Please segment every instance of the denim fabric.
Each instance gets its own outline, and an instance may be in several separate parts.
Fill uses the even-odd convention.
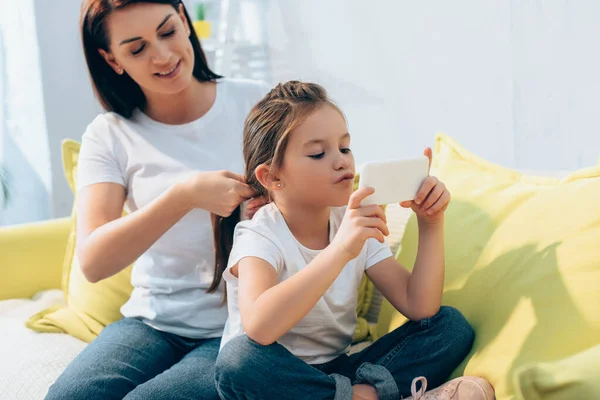
[[[106,327],[70,364],[49,390],[46,399],[92,400],[99,399],[142,399],[146,400],[163,399],[218,399],[214,381],[214,369],[221,339],[191,339],[156,330],[137,319],[125,318]]]
[[[225,345],[218,356],[215,376],[219,395],[223,400],[252,399],[302,399],[319,400],[323,399],[348,400],[352,399],[352,385],[362,383],[374,385],[381,400],[398,400],[401,396],[409,397],[412,379],[417,376],[426,376],[429,389],[442,384],[469,353],[474,339],[474,331],[461,313],[452,307],[442,307],[436,316],[419,321],[410,321],[384,336],[362,351],[351,356],[343,355],[325,364],[310,365],[296,357],[278,343],[263,346],[244,336],[236,337]]]

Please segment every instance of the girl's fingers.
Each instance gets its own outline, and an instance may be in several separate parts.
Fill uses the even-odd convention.
[[[426,199],[421,206],[422,210],[426,211],[441,197],[445,190],[445,186],[442,182],[438,182],[438,183],[429,194]]]
[[[449,203],[450,199],[450,194],[448,191],[444,191],[444,192],[434,204],[426,212],[427,215],[432,215],[437,213],[446,209]]]
[[[384,211],[382,207],[378,205],[371,205],[367,206],[361,207],[357,210],[359,211],[359,215],[366,217],[377,217],[381,219],[386,223],[387,223],[387,218]]]
[[[414,202],[418,205],[422,204],[425,200],[431,191],[437,184],[439,182],[438,179],[432,176],[428,176],[423,182],[420,188],[415,197]]]
[[[387,226],[383,221],[381,218],[373,217],[360,217],[358,220],[358,224],[364,227],[373,228],[375,228],[381,231],[385,236],[389,236],[389,230]]]

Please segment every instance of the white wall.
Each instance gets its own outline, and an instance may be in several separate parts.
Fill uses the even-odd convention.
[[[52,176],[50,168],[50,155],[45,120],[37,36],[35,28],[34,7],[33,0],[22,0],[18,2],[10,1],[0,1],[0,160],[6,167],[12,177],[9,187],[11,194],[9,203],[0,208],[0,225],[28,222],[51,217],[51,201],[50,197]]]
[[[52,216],[59,217],[70,215],[73,201],[73,197],[64,177],[61,152],[61,141],[67,137],[80,141],[86,127],[101,110],[100,106],[94,97],[85,63],[79,32],[79,20],[80,0],[61,0],[55,1],[35,0],[35,8],[42,76],[44,101],[52,177]]]
[[[600,116],[598,95],[600,91],[600,24],[600,2],[589,0],[485,1],[467,0],[445,1],[376,0],[368,2],[353,0],[305,0],[301,1],[272,0],[266,1],[272,73],[276,81],[299,78],[322,83],[347,114],[353,139],[353,149],[359,163],[374,159],[384,159],[419,154],[424,146],[431,145],[435,132],[444,131],[481,156],[506,166],[522,169],[549,170],[571,169],[597,163],[600,152]]]

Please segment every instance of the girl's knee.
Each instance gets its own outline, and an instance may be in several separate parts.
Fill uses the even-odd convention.
[[[234,338],[227,342],[225,346],[221,349],[217,358],[215,375],[217,382],[235,381],[244,376],[248,375],[249,371],[257,372],[261,367],[260,356],[258,355],[265,346],[262,346],[248,338],[245,334]]]

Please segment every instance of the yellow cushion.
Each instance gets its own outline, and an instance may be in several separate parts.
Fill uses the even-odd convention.
[[[31,329],[40,332],[64,332],[87,342],[93,340],[105,326],[122,318],[120,311],[121,306],[127,301],[133,288],[130,282],[131,266],[111,277],[94,284],[87,281],[82,273],[75,253],[76,231],[76,204],[77,200],[76,187],[77,167],[80,144],[72,140],[65,140],[62,147],[63,165],[65,176],[71,189],[75,195],[75,200],[72,213],[72,225],[63,264],[62,284],[68,307],[56,306],[44,310],[30,318],[25,324]],[[357,314],[359,319],[354,336],[354,342],[366,339],[370,333],[365,317],[368,312],[373,292],[373,285],[365,276],[359,288]],[[359,183],[357,174],[355,186]]]
[[[489,379],[495,387],[498,399],[514,398],[515,390],[511,376],[521,365],[559,360],[600,343],[600,166],[579,170],[562,179],[527,176],[488,162],[468,152],[446,135],[437,135],[432,172],[448,186],[453,198],[447,211],[445,228],[446,274],[443,303],[460,309],[476,330],[476,338],[472,352],[454,374],[478,375]],[[396,258],[411,269],[416,256],[417,244],[416,222],[413,215]],[[377,326],[380,335],[400,325],[406,320],[385,303]]]
[[[585,351],[565,359],[554,362],[529,364],[523,366],[516,371],[514,379],[518,400],[561,400],[584,399],[600,399],[600,344]]]
[[[64,140],[62,149],[64,173],[68,182],[75,195],[75,201],[72,214],[72,226],[63,265],[62,286],[66,297],[67,307],[56,306],[41,312],[31,317],[25,324],[31,329],[41,332],[64,332],[87,342],[95,338],[105,326],[121,318],[120,308],[128,299],[132,290],[130,280],[131,266],[111,277],[94,284],[87,281],[81,271],[75,252],[76,200],[76,186],[77,166],[80,144],[71,140]]]

